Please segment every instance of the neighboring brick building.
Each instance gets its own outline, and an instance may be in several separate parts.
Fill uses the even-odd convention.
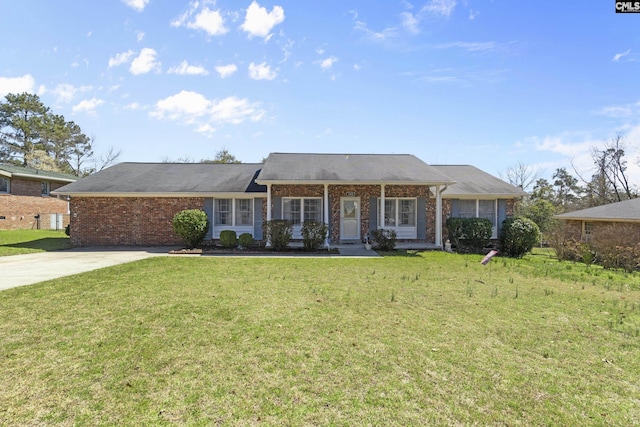
[[[513,202],[526,193],[472,166],[430,166],[413,155],[329,154],[294,154],[272,153],[263,164],[207,164],[121,163],[59,189],[56,194],[71,197],[71,242],[76,246],[99,245],[155,245],[180,243],[172,230],[171,219],[180,210],[194,208],[205,210],[210,220],[209,239],[218,239],[222,230],[234,230],[237,234],[250,233],[257,240],[263,240],[262,224],[266,220],[285,219],[293,223],[293,239],[301,239],[301,224],[309,219],[328,223],[329,238],[332,243],[360,242],[368,233],[381,228],[395,230],[400,241],[442,246],[443,224],[450,215],[486,217],[491,220],[497,233],[502,220],[513,211]]]
[[[65,174],[34,169],[5,164],[0,164],[0,229],[63,229],[69,222],[69,201],[51,195],[52,192],[76,180],[74,176]]]

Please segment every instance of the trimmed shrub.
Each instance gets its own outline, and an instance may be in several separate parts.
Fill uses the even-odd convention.
[[[207,215],[204,211],[196,209],[190,209],[179,212],[173,217],[172,222],[173,229],[177,236],[182,239],[185,244],[188,248],[193,248],[201,245],[209,229],[209,223]]]
[[[269,242],[274,250],[281,250],[286,248],[289,244],[292,238],[293,231],[291,222],[286,220],[270,220],[272,221],[267,221],[263,224],[263,228],[266,240]]]
[[[492,225],[491,221],[485,218],[462,218],[452,217],[447,219],[445,226],[446,226],[449,240],[456,248],[458,252],[468,252],[481,253],[483,248],[490,244],[492,232]]]
[[[539,227],[530,219],[522,217],[516,218],[507,218],[503,223],[501,238],[501,249],[504,254],[510,257],[520,258],[533,249],[538,240],[540,234]],[[579,252],[582,254],[582,247]]]
[[[221,246],[228,248],[236,247],[237,245],[237,233],[233,230],[224,230],[220,232],[220,236],[219,240]]]
[[[302,225],[301,231],[302,233],[304,249],[308,250],[315,250],[321,247],[325,240],[327,236],[328,227],[325,223],[312,220],[310,221],[305,221]]]
[[[238,238],[238,245],[244,248],[247,248],[253,245],[254,241],[253,236],[249,233],[242,233]]]
[[[376,249],[383,251],[391,251],[395,249],[397,236],[395,230],[389,229],[377,229],[371,232],[374,244]]]

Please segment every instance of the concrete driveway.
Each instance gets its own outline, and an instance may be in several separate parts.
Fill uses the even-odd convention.
[[[67,250],[0,257],[0,291],[14,287],[31,284],[93,270],[143,259],[156,256],[167,256],[169,251],[174,248],[160,247],[149,248],[139,247],[132,248],[126,247],[124,248],[79,248]]]

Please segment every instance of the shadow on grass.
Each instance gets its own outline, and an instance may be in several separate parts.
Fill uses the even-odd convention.
[[[15,243],[11,243],[0,245],[0,249],[2,248],[25,249],[37,251],[57,251],[71,248],[69,238],[64,238],[48,237],[30,241]]]

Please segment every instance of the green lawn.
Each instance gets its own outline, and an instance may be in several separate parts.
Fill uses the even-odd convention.
[[[431,253],[373,259],[168,257],[150,259],[44,283],[0,292],[0,425],[161,425],[340,425],[638,425],[640,421],[640,277],[577,264],[558,263],[542,252],[522,260],[495,259],[487,266],[480,265],[481,256]]]
[[[40,230],[0,230],[0,256],[14,255],[37,252],[52,251],[71,248],[68,236],[62,231]]]

